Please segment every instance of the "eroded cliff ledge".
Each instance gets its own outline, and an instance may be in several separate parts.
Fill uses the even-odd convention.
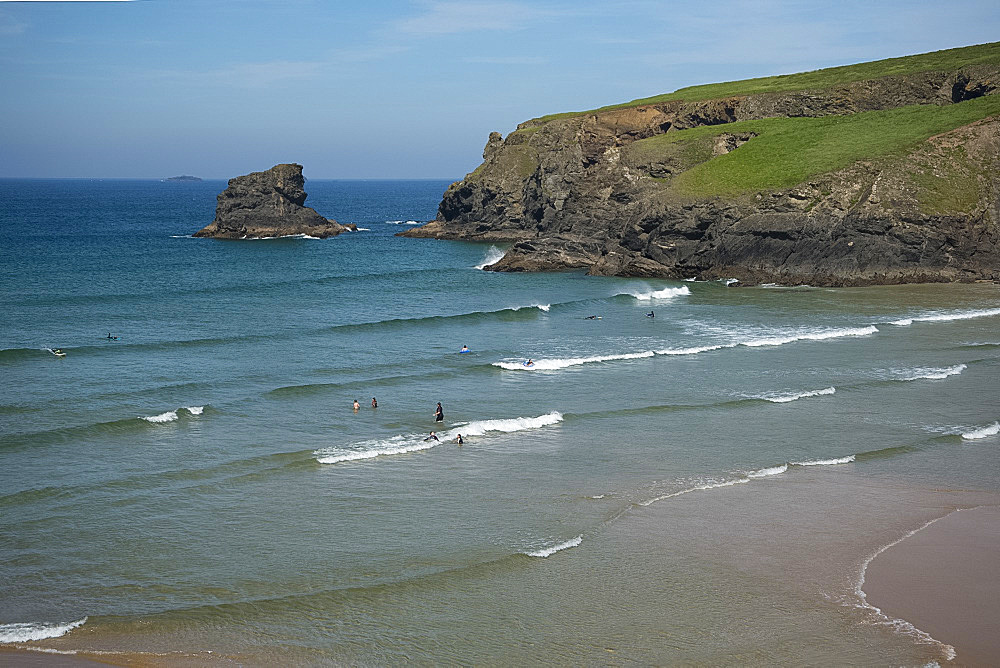
[[[491,133],[481,166],[446,191],[434,222],[402,233],[406,236],[513,243],[505,257],[487,269],[507,271],[586,269],[592,274],[676,278],[737,278],[743,283],[855,285],[1000,279],[1000,64],[1000,43],[795,75],[706,86],[590,112],[550,116],[525,122],[507,137]]]
[[[303,234],[313,237],[326,238],[354,228],[323,217],[313,209],[304,206],[305,198],[303,168],[297,164],[279,164],[266,171],[252,173],[230,179],[227,188],[218,195],[216,213],[214,221],[193,236],[229,239],[245,239],[277,237]]]

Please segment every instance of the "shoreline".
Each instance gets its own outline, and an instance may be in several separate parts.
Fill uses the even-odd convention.
[[[958,510],[926,524],[879,551],[871,559],[862,575],[861,588],[867,602],[891,619],[902,620],[942,644],[954,648],[956,665],[987,666],[1000,664],[1000,639],[994,631],[1000,626],[1000,561],[995,557],[1000,551],[1000,506],[979,506],[974,508]]]

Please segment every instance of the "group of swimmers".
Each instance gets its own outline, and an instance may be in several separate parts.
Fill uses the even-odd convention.
[[[353,409],[355,413],[359,411],[360,407],[359,401],[356,398],[353,403]],[[378,408],[378,403],[376,398],[372,396],[371,403],[371,408]]]
[[[434,415],[435,422],[443,422],[444,418],[443,407],[441,402],[437,402]],[[429,435],[424,441],[439,441],[435,431],[431,431]],[[359,401],[356,398],[353,402],[353,410],[356,414],[359,411],[361,406]],[[459,446],[464,445],[464,440],[461,434],[458,434],[455,440]],[[378,408],[378,403],[376,397],[372,397],[370,406],[374,409]]]

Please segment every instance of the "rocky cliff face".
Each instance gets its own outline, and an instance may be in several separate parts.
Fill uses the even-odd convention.
[[[334,236],[353,227],[340,225],[335,221],[324,218],[313,209],[304,206],[306,196],[301,164],[279,164],[266,171],[256,172],[229,180],[227,189],[218,195],[216,215],[212,222],[193,236],[232,239],[275,237],[302,234],[322,238]]]
[[[491,133],[481,167],[447,189],[434,222],[403,233],[407,236],[512,242],[509,252],[490,270],[519,271],[586,269],[592,274],[676,278],[737,278],[744,283],[843,285],[1000,279],[1000,120],[993,116],[938,134],[886,157],[856,161],[835,171],[818,174],[792,186],[719,195],[693,194],[677,187],[678,175],[756,140],[754,132],[724,130],[726,125],[746,120],[778,118],[815,118],[920,105],[948,106],[998,92],[1000,65],[976,65],[953,71],[890,76],[823,89],[737,96],[695,102],[673,101],[525,122],[506,138]],[[719,126],[691,151],[667,143],[649,151],[650,138],[703,126]]]

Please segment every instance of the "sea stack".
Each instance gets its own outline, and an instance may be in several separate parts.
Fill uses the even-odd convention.
[[[230,179],[227,188],[218,195],[215,220],[193,236],[227,239],[253,239],[304,234],[312,237],[326,238],[354,228],[323,217],[313,209],[303,206],[307,195],[304,189],[303,167],[298,164],[279,164],[266,171],[252,173]]]

